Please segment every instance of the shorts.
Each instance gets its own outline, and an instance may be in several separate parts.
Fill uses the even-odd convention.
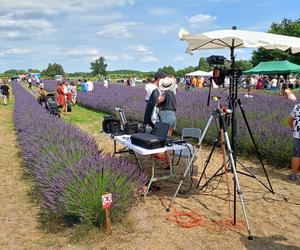
[[[294,138],[293,153],[293,157],[300,157],[300,139],[296,138]]]
[[[167,110],[161,110],[159,114],[159,121],[161,122],[168,123],[170,125],[170,129],[175,130],[176,130],[176,115],[175,111]]]

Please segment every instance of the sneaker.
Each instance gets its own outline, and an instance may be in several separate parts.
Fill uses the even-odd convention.
[[[155,160],[164,161],[165,160],[165,156],[162,154],[156,154],[154,157]]]
[[[294,181],[295,181],[299,178],[297,174],[295,174],[291,173],[290,175],[289,173],[288,179]]]

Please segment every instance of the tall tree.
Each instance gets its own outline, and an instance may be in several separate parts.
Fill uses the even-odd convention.
[[[282,51],[278,49],[272,50],[268,50],[261,48],[257,49],[259,50],[253,52],[251,61],[254,66],[258,64],[258,63],[262,61],[281,60],[288,60],[294,63],[299,64],[300,64],[300,54],[295,54],[297,55],[292,54],[290,50],[284,51]],[[300,37],[300,19],[297,19],[293,21],[290,19],[284,18],[281,23],[273,23],[268,31],[270,33],[289,36]]]
[[[102,57],[100,57],[93,62],[90,63],[90,69],[93,71],[91,72],[93,76],[106,76],[107,72],[106,71],[107,66],[108,66],[105,62],[105,58],[101,56]]]
[[[198,68],[199,70],[208,72],[212,70],[214,68],[207,62],[206,58],[203,58],[203,57],[199,59]]]
[[[60,64],[54,63],[52,65],[50,62],[47,68],[48,69],[43,70],[42,73],[43,76],[54,77],[56,75],[65,75],[64,69],[63,68]]]
[[[163,68],[159,68],[158,71],[161,72],[165,73],[167,75],[171,76],[175,76],[176,73],[174,68],[171,66],[164,66]]]

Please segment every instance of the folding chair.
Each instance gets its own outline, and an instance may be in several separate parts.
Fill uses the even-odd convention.
[[[182,150],[178,151],[175,151],[175,155],[179,157],[177,163],[174,165],[178,166],[182,158],[183,160],[184,158],[187,167],[192,156],[194,154],[196,145],[198,144],[201,137],[201,129],[197,128],[183,128],[182,133],[182,140],[186,140],[187,141],[186,148]],[[188,190],[185,192],[189,192],[192,188],[192,181],[193,171],[194,167],[192,162],[192,164],[189,170],[189,176],[190,186]]]

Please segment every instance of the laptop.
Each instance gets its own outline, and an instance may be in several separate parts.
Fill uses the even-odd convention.
[[[175,138],[168,137],[168,133],[170,126],[168,123],[158,122],[156,122],[153,129],[152,128],[151,134],[152,134],[161,138],[165,141],[165,144],[167,144],[171,143],[174,139]]]

